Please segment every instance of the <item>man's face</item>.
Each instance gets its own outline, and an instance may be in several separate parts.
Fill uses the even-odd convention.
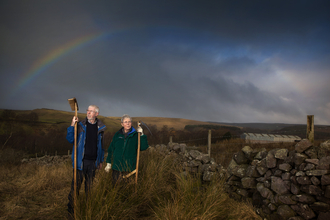
[[[87,119],[90,120],[95,120],[95,119],[98,115],[98,113],[96,112],[94,107],[88,107],[87,114]]]

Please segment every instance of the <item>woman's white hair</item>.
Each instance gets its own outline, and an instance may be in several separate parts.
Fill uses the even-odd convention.
[[[128,118],[132,121],[130,116],[128,114],[124,114],[121,119],[122,124],[125,118]]]

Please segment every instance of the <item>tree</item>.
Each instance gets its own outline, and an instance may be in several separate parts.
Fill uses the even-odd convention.
[[[233,137],[232,136],[230,132],[226,132],[223,136],[223,140],[229,140]]]

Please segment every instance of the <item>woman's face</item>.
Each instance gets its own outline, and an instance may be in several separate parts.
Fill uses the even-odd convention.
[[[124,118],[123,122],[121,124],[123,128],[124,126],[124,131],[126,132],[130,130],[132,125],[131,119],[129,118]]]

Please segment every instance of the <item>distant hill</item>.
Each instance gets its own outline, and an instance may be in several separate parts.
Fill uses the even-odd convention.
[[[214,122],[208,122],[193,120],[178,118],[152,117],[133,117],[133,125],[136,125],[137,121],[141,121],[149,126],[156,126],[160,131],[165,125],[168,129],[173,128],[176,130],[183,130],[187,125],[192,126],[207,127],[208,124],[211,130],[216,125],[238,128],[243,132],[256,133],[272,133],[297,135],[304,138],[306,134],[306,125],[302,124],[269,123],[236,123]],[[20,120],[28,115],[35,114],[38,116],[37,124],[43,124],[41,127],[49,128],[49,126],[54,127],[62,127],[69,126],[74,113],[71,111],[64,111],[42,108],[43,109],[25,110],[8,110],[19,116],[14,119],[21,118]],[[121,126],[120,121],[121,117],[115,117],[98,115],[99,118],[108,126],[107,132],[116,132]],[[315,125],[315,133],[319,134],[320,137],[325,138],[330,137],[330,126],[320,125]],[[80,120],[86,117],[86,113],[77,113]],[[0,109],[0,117],[5,110],[6,109]]]
[[[69,150],[72,150],[72,145],[66,139],[67,128],[70,126],[74,111],[62,111],[42,108],[44,109],[24,110],[16,110],[0,109],[0,146],[35,154],[42,155],[51,152],[61,154],[67,154]],[[192,145],[199,145],[207,143],[208,130],[212,128],[214,137],[213,141],[221,140],[222,136],[233,136],[238,137],[241,132],[240,128],[227,125],[221,125],[208,122],[177,118],[153,117],[133,117],[133,126],[136,127],[137,122],[141,121],[148,126],[149,130],[144,127],[144,132],[148,137],[148,142],[150,145],[161,144],[167,144],[172,136],[175,142],[185,141]],[[110,144],[113,136],[121,127],[121,117],[107,117],[101,115],[97,117],[107,126],[104,137],[104,145],[106,149]],[[79,120],[86,118],[86,112],[78,113]]]
[[[245,128],[250,128],[255,129],[272,131],[276,130],[280,130],[287,127],[296,126],[304,126],[301,124],[294,124],[276,123],[231,123],[219,122],[219,124],[222,124],[234,126]]]
[[[219,124],[224,125],[222,124],[240,127],[242,128],[242,132],[255,133],[262,133],[279,134],[292,135],[296,135],[302,138],[306,138],[307,126],[307,121],[306,124],[296,124],[274,123],[228,123],[220,122]],[[321,139],[325,140],[330,139],[330,126],[326,125],[314,125],[315,139]]]
[[[43,108],[42,109],[26,110],[9,110],[14,112],[17,116],[24,115],[28,115],[35,112],[38,116],[38,123],[54,124],[66,124],[69,126],[73,116],[74,112],[63,111]],[[159,130],[164,126],[166,126],[169,128],[173,128],[176,130],[182,130],[188,125],[211,125],[215,123],[210,122],[206,122],[194,120],[185,119],[177,118],[153,117],[132,117],[133,122],[141,121],[148,125],[156,125]],[[121,117],[117,117],[105,116],[100,115],[98,116],[107,126],[109,131],[117,131],[121,126]],[[86,117],[86,113],[78,113],[78,117],[80,120]],[[0,109],[0,116],[4,110],[6,109]],[[232,126],[230,125],[223,125],[226,126]]]
[[[13,149],[40,155],[50,152],[61,154],[65,154],[72,149],[72,145],[66,139],[66,132],[71,123],[74,112],[70,111],[62,111],[50,109],[20,110],[14,110],[0,109],[0,146],[5,147],[9,147]],[[239,138],[243,132],[254,133],[283,134],[288,135],[296,135],[302,138],[306,138],[306,125],[300,125],[268,123],[221,123],[207,122],[177,118],[153,117],[133,117],[133,127],[139,121],[144,122],[150,129],[144,129],[150,145],[161,144],[167,144],[172,136],[174,142],[186,142],[192,145],[205,145],[207,141],[208,130],[212,129],[212,142],[220,141],[227,137]],[[113,136],[121,127],[120,117],[108,117],[100,115],[99,118],[104,122],[107,127],[104,137],[104,142],[105,146],[109,146]],[[315,128],[315,140],[330,140],[330,126],[321,126],[317,125]],[[77,113],[80,120],[86,117],[86,113]]]

